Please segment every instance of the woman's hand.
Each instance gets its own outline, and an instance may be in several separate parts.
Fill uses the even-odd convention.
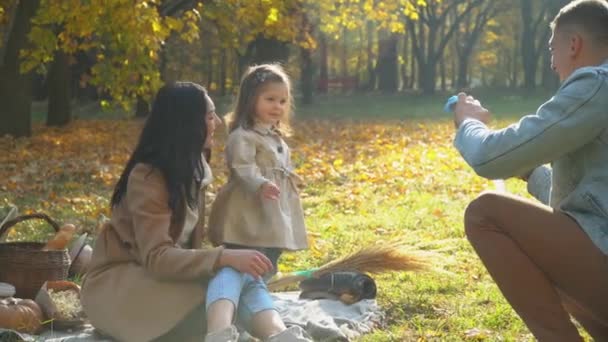
[[[247,273],[256,278],[260,278],[264,274],[271,271],[273,268],[272,262],[262,253],[256,250],[240,249],[224,249],[219,257],[217,268],[229,266],[243,273]]]
[[[272,182],[268,181],[261,186],[261,194],[264,198],[272,200],[274,200],[278,199],[280,194],[280,190],[278,186]]]
[[[454,123],[457,129],[463,121],[468,118],[476,119],[484,123],[484,124],[488,124],[490,118],[490,114],[488,110],[482,106],[481,106],[480,102],[471,96],[468,96],[464,93],[458,93],[458,101],[454,108]]]

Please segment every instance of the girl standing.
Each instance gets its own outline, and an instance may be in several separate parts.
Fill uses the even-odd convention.
[[[229,135],[226,150],[227,162],[230,174],[227,184],[221,188],[212,206],[209,224],[209,238],[214,245],[222,245],[228,249],[256,249],[268,257],[273,265],[273,272],[264,274],[266,279],[276,272],[278,259],[283,250],[298,250],[308,248],[303,213],[297,188],[299,177],[293,172],[289,149],[282,137],[290,135],[289,117],[291,113],[292,99],[289,78],[279,65],[265,64],[249,68],[242,79],[235,110],[228,118]],[[207,299],[209,332],[220,331],[230,326],[236,310],[241,322],[251,322],[251,327],[262,326],[256,323],[257,318],[275,322],[281,321],[263,280],[241,272],[231,267],[225,267],[210,281]],[[253,330],[254,335],[263,338],[276,331],[260,332]],[[302,332],[286,330],[285,334]]]

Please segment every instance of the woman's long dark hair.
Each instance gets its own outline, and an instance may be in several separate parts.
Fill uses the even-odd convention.
[[[202,86],[191,82],[178,82],[166,85],[159,90],[153,103],[151,112],[144,126],[136,147],[115,187],[111,202],[112,207],[117,206],[126,194],[128,178],[134,166],[139,163],[145,163],[159,170],[165,179],[169,196],[168,206],[174,211],[183,204],[184,196],[189,207],[195,209],[198,204],[199,187],[204,176],[204,170],[201,155],[207,132],[206,114],[207,110],[206,96],[207,92]]]

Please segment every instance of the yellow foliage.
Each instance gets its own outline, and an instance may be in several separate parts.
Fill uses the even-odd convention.
[[[69,54],[74,54],[79,51],[94,50],[98,58],[86,80],[106,92],[118,103],[127,107],[136,96],[141,95],[147,98],[161,86],[156,57],[166,38],[174,31],[185,40],[191,42],[198,36],[198,23],[200,16],[193,10],[186,11],[179,17],[162,17],[157,9],[158,1],[92,0],[88,1],[72,0],[55,1],[51,0],[41,0],[39,9],[32,21],[33,26],[28,38],[33,43],[30,48],[21,52],[22,59],[22,72],[44,66],[52,61],[55,51],[61,49]]]

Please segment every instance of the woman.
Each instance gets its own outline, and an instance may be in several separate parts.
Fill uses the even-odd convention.
[[[88,273],[83,283],[81,298],[84,309],[93,325],[102,333],[122,341],[173,341],[202,340],[205,332],[204,300],[206,284],[217,269],[228,266],[257,277],[272,270],[272,264],[261,252],[250,250],[226,250],[222,248],[200,249],[203,233],[203,220],[198,218],[198,208],[204,208],[204,192],[200,190],[212,180],[211,172],[203,153],[208,157],[214,131],[219,122],[213,103],[202,86],[188,82],[179,82],[160,88],[153,104],[151,113],[143,128],[139,141],[116,186],[111,200],[112,210],[111,220],[102,229],[97,239]],[[261,328],[279,332],[273,321]],[[232,340],[225,335],[217,337],[223,341]]]

